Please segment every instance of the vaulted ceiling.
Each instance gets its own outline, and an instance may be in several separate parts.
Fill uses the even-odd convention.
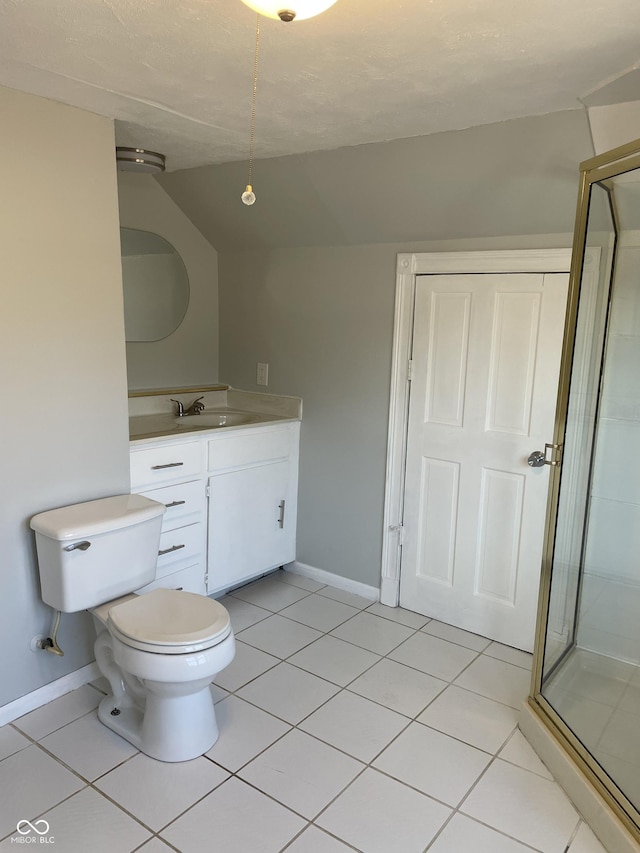
[[[526,0],[393,0],[341,0],[318,18],[288,24],[262,19],[255,157],[265,158],[424,135],[522,117],[580,108],[584,102],[598,102],[597,91],[616,91],[615,80],[634,77],[640,60],[640,3],[636,0]],[[5,0],[0,7],[0,84],[58,100],[116,119],[117,139],[121,145],[137,145],[166,153],[169,170],[243,160],[247,158],[256,14],[236,0],[28,0]]]

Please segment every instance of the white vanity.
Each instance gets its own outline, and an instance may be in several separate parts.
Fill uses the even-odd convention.
[[[247,422],[232,426],[206,427],[209,421],[192,418],[190,423],[179,423],[172,434],[158,436],[149,434],[131,441],[131,490],[161,502],[167,507],[163,523],[156,581],[144,590],[160,586],[211,595],[220,593],[295,559],[300,419],[298,402],[297,415],[280,408],[278,415],[263,411],[250,412]],[[161,415],[136,416],[138,432],[145,417],[161,434]]]

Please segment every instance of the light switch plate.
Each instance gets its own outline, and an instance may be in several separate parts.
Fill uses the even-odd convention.
[[[268,386],[268,373],[269,365],[266,363],[257,363],[256,384],[263,386]]]

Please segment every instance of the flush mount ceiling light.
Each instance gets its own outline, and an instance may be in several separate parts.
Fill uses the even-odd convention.
[[[259,14],[274,19],[279,19],[285,22],[290,22],[294,20],[304,20],[320,14],[333,5],[337,0],[290,0],[245,0],[241,0],[248,6]]]
[[[165,156],[161,154],[143,149],[127,147],[116,147],[116,159],[118,169],[124,171],[132,171],[142,173],[152,173],[163,172],[165,169]]]

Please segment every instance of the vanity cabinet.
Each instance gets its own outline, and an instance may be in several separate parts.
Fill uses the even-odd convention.
[[[167,509],[164,515],[156,580],[142,591],[166,587],[207,594],[220,593],[295,559],[297,510],[299,421],[287,421],[282,423],[270,422],[260,426],[210,431],[196,437],[147,440],[131,445],[131,490],[163,503]]]
[[[208,536],[208,593],[216,593],[294,560],[296,543],[299,422],[233,431],[209,439],[207,452],[209,479]]]
[[[131,477],[131,490],[144,495],[165,505],[155,581],[137,592],[146,592],[159,587],[179,589],[202,594],[206,593],[206,480],[203,474],[201,441],[158,441],[141,449],[132,448],[130,455]]]

